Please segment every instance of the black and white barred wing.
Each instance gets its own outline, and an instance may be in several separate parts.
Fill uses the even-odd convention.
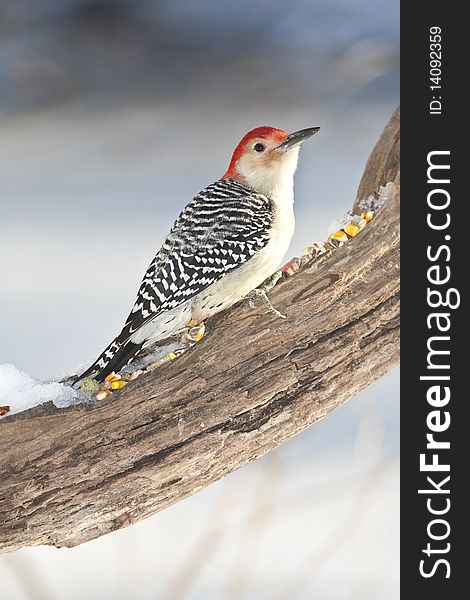
[[[179,216],[157,255],[150,265],[142,281],[135,304],[120,334],[103,352],[94,364],[75,381],[78,382],[85,378],[90,377],[102,380],[110,371],[117,371],[130,361],[141,348],[143,343],[132,343],[131,338],[140,328],[163,312],[176,308],[222,278],[228,273],[247,262],[268,244],[273,215],[271,203],[268,198],[232,180],[222,180],[209,186],[191,201]]]
[[[118,339],[120,341],[127,339],[144,324],[162,312],[173,309],[196,295],[223,277],[229,272],[247,262],[268,243],[272,217],[272,204],[266,197],[238,183],[227,179],[211,185],[193,199],[181,213],[157,255],[144,276],[136,302]]]

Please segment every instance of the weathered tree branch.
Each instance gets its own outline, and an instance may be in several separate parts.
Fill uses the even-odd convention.
[[[371,155],[360,186],[360,199],[378,191],[378,186],[392,179],[395,183],[391,196],[374,219],[359,235],[340,248],[317,259],[271,293],[272,301],[289,317],[285,321],[268,314],[263,306],[254,311],[244,302],[210,321],[208,336],[189,353],[134,382],[104,401],[59,410],[50,403],[4,419],[0,424],[0,550],[9,551],[28,545],[74,546],[140,520],[184,498],[274,448],[323,417],[389,370],[398,361],[399,339],[399,195],[398,144],[388,144],[400,131],[396,114]]]
[[[399,172],[400,166],[400,106],[393,113],[389,122],[383,131],[368,160],[358,189],[353,207],[353,214],[360,214],[363,207],[364,201],[368,200],[371,195],[377,198],[380,188],[395,180]]]

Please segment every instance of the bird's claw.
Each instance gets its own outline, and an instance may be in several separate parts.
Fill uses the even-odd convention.
[[[249,304],[251,308],[256,308],[256,302],[261,299],[263,301],[270,312],[279,318],[285,319],[287,317],[274,307],[271,302],[264,287],[256,288],[247,294],[246,298],[248,299]],[[275,283],[270,288],[274,287]],[[281,278],[279,276],[277,279]]]
[[[165,360],[168,359],[173,360],[177,358],[186,352],[190,348],[200,341],[204,337],[205,333],[205,326],[204,322],[197,323],[191,320],[186,326],[186,330],[182,335],[181,339],[182,347],[170,352],[166,355]]]

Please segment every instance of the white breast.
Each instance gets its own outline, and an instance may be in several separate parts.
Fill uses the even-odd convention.
[[[264,280],[273,274],[282,264],[294,233],[295,223],[293,206],[294,202],[293,180],[299,149],[294,149],[289,157],[288,166],[282,173],[282,177],[266,177],[249,185],[272,200],[273,206],[273,221],[269,241],[264,248],[244,264],[230,272],[193,298],[187,301],[172,311],[170,320],[166,312],[146,326],[145,339],[160,339],[183,328],[189,320],[199,323],[242,299],[251,291],[262,284]]]
[[[251,291],[260,285],[282,265],[282,261],[287,251],[294,233],[295,224],[292,193],[290,198],[285,198],[280,202],[273,200],[275,208],[272,228],[269,243],[245,264],[230,272],[191,301],[192,305],[193,320],[199,322],[228,307],[242,299]]]

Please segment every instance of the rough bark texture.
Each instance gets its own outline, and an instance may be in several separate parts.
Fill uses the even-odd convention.
[[[365,201],[372,195],[376,197],[381,186],[385,186],[389,181],[394,181],[399,171],[400,165],[400,107],[397,107],[374,148],[368,160],[358,189],[353,207],[353,212],[359,214]]]
[[[368,162],[360,189],[360,198],[376,192],[378,185],[395,180],[393,192],[374,220],[354,239],[303,268],[299,273],[276,287],[271,294],[273,303],[289,317],[285,321],[272,316],[262,305],[254,311],[244,302],[208,322],[208,336],[186,355],[148,374],[104,401],[58,410],[50,403],[0,421],[0,549],[4,552],[31,545],[73,546],[143,519],[189,495],[281,444],[323,417],[389,370],[399,359],[399,196],[398,145],[388,143],[399,135],[399,121],[395,114]]]

